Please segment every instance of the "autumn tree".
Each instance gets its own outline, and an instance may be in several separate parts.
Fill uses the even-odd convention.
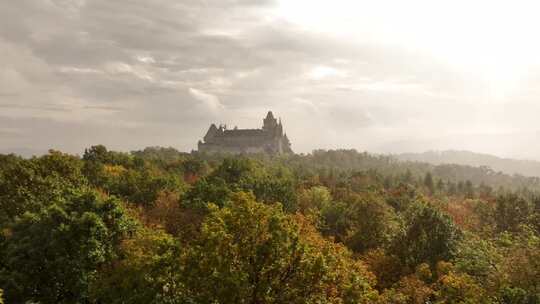
[[[203,161],[196,159],[189,159],[183,162],[182,163],[182,167],[184,175],[184,179],[187,183],[191,184],[197,181],[197,180],[207,169],[207,164]]]
[[[298,196],[298,201],[299,211],[303,213],[303,214],[307,214],[311,211],[319,211],[324,209],[328,207],[332,202],[332,196],[330,192],[327,187],[321,186],[315,186],[308,189],[301,190]]]
[[[340,246],[326,241],[316,234],[313,228],[308,232],[302,233],[300,224],[291,216],[284,213],[279,206],[270,206],[255,202],[252,196],[245,194],[234,194],[231,201],[221,209],[213,206],[203,225],[201,237],[196,246],[189,249],[186,255],[183,278],[188,293],[194,302],[205,303],[368,303],[377,296],[370,286],[369,275],[362,265],[352,260],[348,252]]]
[[[176,241],[169,235],[158,230],[144,229],[138,230],[133,237],[124,240],[119,247],[118,252],[119,258],[113,263],[100,268],[96,278],[90,286],[90,294],[91,302],[98,303],[173,303],[182,297],[182,291],[177,288],[175,279],[179,271],[179,263],[180,249]]]

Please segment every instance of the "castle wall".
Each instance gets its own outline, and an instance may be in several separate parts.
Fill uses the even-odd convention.
[[[204,143],[200,145],[198,151],[206,153],[227,153],[232,154],[253,153],[266,153],[264,146],[240,146],[224,145]]]

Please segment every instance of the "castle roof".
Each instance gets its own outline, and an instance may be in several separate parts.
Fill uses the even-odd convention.
[[[215,124],[211,124],[210,128],[209,129],[204,137],[205,141],[206,141],[213,137],[217,134],[219,133],[219,131]]]
[[[227,137],[244,136],[256,136],[261,135],[266,133],[261,129],[234,129],[232,130],[224,130],[223,135],[223,136]]]

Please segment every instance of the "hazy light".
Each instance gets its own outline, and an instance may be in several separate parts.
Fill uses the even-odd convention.
[[[535,1],[424,1],[420,0],[404,1],[358,1],[336,0],[332,1],[320,0],[281,0],[278,14],[290,21],[311,30],[336,35],[362,43],[368,42],[389,45],[420,52],[438,59],[465,73],[472,73],[484,81],[494,99],[503,98],[505,94],[517,88],[520,79],[532,65],[540,64],[540,41],[535,38],[540,22],[537,13],[540,8],[540,3]]]
[[[331,77],[342,77],[346,76],[346,72],[330,67],[326,66],[317,66],[310,71],[309,76],[311,78],[315,80],[320,80],[324,78]]]

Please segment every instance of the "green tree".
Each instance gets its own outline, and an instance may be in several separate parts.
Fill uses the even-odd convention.
[[[222,178],[200,178],[186,194],[184,201],[186,206],[190,208],[205,210],[207,207],[208,203],[212,203],[222,207],[230,198],[233,192]]]
[[[434,285],[436,291],[435,300],[434,302],[440,304],[452,303],[459,304],[489,304],[494,302],[486,296],[486,291],[473,280],[469,275],[457,272],[453,270],[453,265],[445,262],[440,262],[437,266],[437,272],[438,280]]]
[[[520,225],[525,224],[531,214],[531,205],[529,201],[522,197],[515,194],[505,194],[497,197],[494,217],[496,222],[496,227],[499,232],[507,231],[512,232],[518,232]]]
[[[105,170],[105,165],[116,166],[121,166],[126,169],[135,167],[135,162],[133,157],[128,154],[112,151],[108,151],[106,147],[102,145],[97,145],[85,150],[83,157],[84,164],[83,171],[84,174],[88,179],[92,185],[99,187],[104,187],[108,182]],[[145,163],[141,158],[137,162],[138,166]]]
[[[474,196],[474,187],[471,181],[469,180],[467,180],[464,185],[464,194],[466,198],[473,198]]]
[[[471,233],[465,233],[463,239],[458,246],[458,249],[454,261],[455,267],[457,271],[467,274],[474,278],[478,282],[484,285],[484,287],[489,288],[496,285],[501,275],[499,272],[500,265],[503,257],[500,250],[492,241],[480,238],[480,237]]]
[[[327,187],[321,186],[315,186],[301,191],[299,192],[298,198],[298,202],[299,208],[302,213],[307,214],[310,210],[315,211],[319,211],[324,209],[328,207],[332,202],[332,196],[330,192]]]
[[[195,159],[191,159],[184,161],[182,164],[182,170],[184,174],[184,180],[189,183],[191,183],[197,180],[207,169],[207,164],[203,161]]]
[[[129,202],[148,207],[148,206],[152,206],[158,197],[160,192],[165,191],[173,191],[178,190],[182,191],[183,187],[182,181],[178,178],[172,177],[159,172],[155,172],[150,168],[142,168],[137,170],[125,170],[116,176],[109,176],[109,182],[103,187],[110,193],[118,196]]]
[[[525,290],[521,288],[517,287],[511,287],[505,286],[507,287],[502,288],[499,294],[500,300],[501,298],[501,303],[508,304],[535,304],[540,303],[540,295],[536,294],[537,295],[531,295]]]
[[[450,217],[426,203],[419,202],[409,210],[406,219],[406,223],[404,231],[395,238],[390,249],[392,253],[399,257],[403,264],[412,269],[421,263],[425,262],[434,267],[438,261],[444,260],[448,260],[454,256],[461,233],[453,223]]]
[[[344,242],[347,237],[349,229],[350,222],[347,215],[348,208],[348,204],[339,201],[330,204],[321,210],[321,219],[322,223],[320,225],[321,232],[325,235],[334,237],[336,241],[340,242]]]
[[[533,211],[529,219],[529,223],[535,228],[538,235],[540,235],[540,196],[535,196],[533,199]]]
[[[211,202],[221,206],[228,200],[231,193],[240,191],[251,192],[256,196],[257,200],[267,203],[273,203],[280,202],[286,210],[291,212],[296,210],[296,193],[294,180],[291,173],[286,169],[282,167],[264,167],[261,163],[251,159],[243,158],[225,158],[212,174],[196,182],[191,190],[187,193],[186,198],[188,205],[199,206],[203,206],[207,203]]]
[[[87,182],[81,172],[82,166],[82,162],[76,157],[65,154],[55,151],[50,151],[50,153],[39,158],[33,158],[29,160],[23,160],[11,161],[7,164],[4,164],[0,175],[0,229],[5,225],[12,222],[15,218],[28,211],[32,212],[36,212],[44,206],[48,205],[52,202],[60,200],[70,192],[87,184]]]
[[[448,195],[456,195],[458,192],[457,184],[454,182],[452,182],[448,181],[447,184],[448,184],[447,189],[448,187]]]
[[[505,252],[504,259],[500,268],[501,272],[504,276],[502,293],[511,292],[506,294],[514,297],[528,299],[522,303],[538,303],[540,300],[540,269],[540,237],[529,227],[523,227],[522,231],[517,234],[504,233],[500,236],[499,241],[503,247]]]
[[[403,212],[409,208],[418,198],[419,196],[416,188],[411,185],[407,184],[401,184],[386,195],[386,202],[395,209],[396,212]]]
[[[424,184],[425,186],[428,190],[430,194],[433,194],[435,189],[435,186],[431,172],[427,172],[424,178]]]
[[[383,201],[380,197],[371,194],[366,197],[360,197],[352,202],[348,208],[347,213],[348,229],[347,227],[348,234],[345,239],[345,245],[355,252],[363,253],[368,250],[387,246],[394,236],[398,228],[398,224],[394,210]]]
[[[83,191],[74,193],[36,212],[27,212],[14,222],[3,242],[2,262],[4,268],[0,275],[0,286],[5,287],[6,301],[21,303],[28,301],[44,303],[74,303],[88,300],[88,287],[95,277],[98,268],[114,259],[117,246],[130,229],[131,223],[118,200],[111,198],[105,198],[94,192]]]
[[[436,188],[438,192],[439,193],[443,193],[445,190],[445,185],[442,179],[438,179],[436,186]]]
[[[140,229],[135,236],[123,241],[119,249],[119,257],[114,263],[101,268],[97,277],[93,282],[90,289],[91,301],[95,303],[172,303],[183,295],[180,290],[175,289],[175,277],[179,270],[179,248],[176,241],[169,235],[160,231],[147,229]]]

